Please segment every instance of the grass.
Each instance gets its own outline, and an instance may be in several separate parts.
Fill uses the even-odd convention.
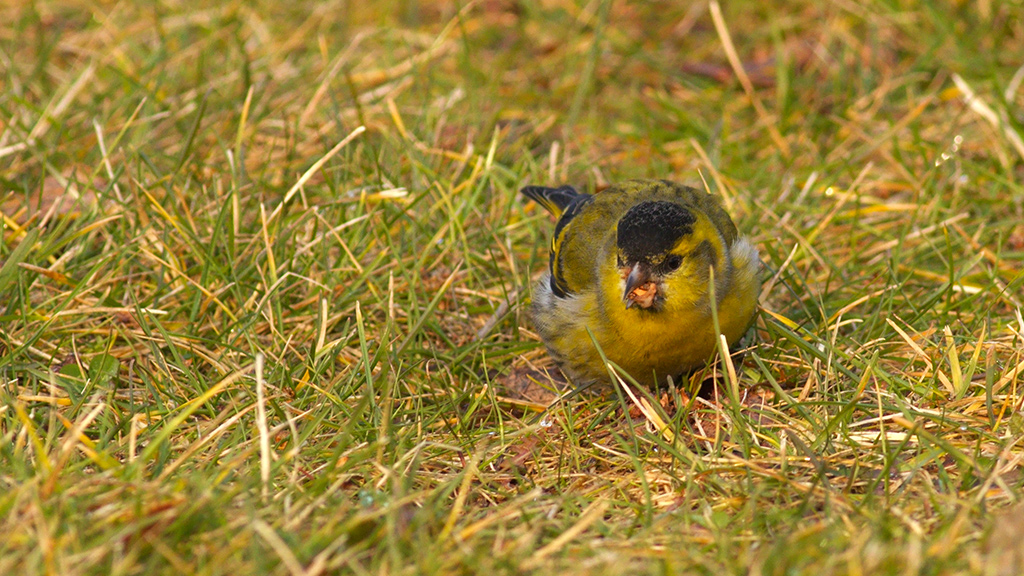
[[[769,2],[754,7],[569,1],[200,3],[13,0],[0,9],[0,574],[610,573],[705,574],[1019,574],[1024,568],[1021,529],[1024,375],[1024,154],[1020,54],[1024,47],[1021,6],[1012,2]],[[746,360],[721,378],[716,399],[692,399],[683,391],[630,389],[551,400],[528,376],[552,367],[524,315],[533,282],[546,265],[550,219],[516,196],[521,185],[570,183],[586,189],[629,177],[665,177],[699,185],[702,174],[758,246],[769,270]]]

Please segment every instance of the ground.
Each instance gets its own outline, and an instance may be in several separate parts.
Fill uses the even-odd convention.
[[[95,2],[80,0],[10,0],[0,13],[0,574],[474,574],[478,573],[681,574],[1023,574],[1024,387],[1024,140],[1024,11],[1019,2],[614,2],[610,0]],[[759,316],[739,357],[662,391],[626,386],[568,394],[525,315],[533,284],[546,267],[550,216],[517,196],[520,186],[570,184],[587,191],[630,177],[670,178],[720,193],[741,231],[756,244],[767,267]]]

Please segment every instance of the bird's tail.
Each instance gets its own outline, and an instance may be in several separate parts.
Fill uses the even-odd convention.
[[[580,194],[571,186],[566,185],[558,188],[553,188],[538,186],[526,186],[520,190],[523,195],[539,204],[556,217],[560,217],[565,210]]]

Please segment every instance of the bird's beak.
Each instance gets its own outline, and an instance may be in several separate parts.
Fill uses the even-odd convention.
[[[645,298],[638,296],[635,291],[640,288],[651,282],[651,273],[648,266],[641,263],[637,263],[632,266],[625,278],[625,288],[623,298],[627,309],[639,303],[642,307],[646,308],[651,305],[649,301],[644,302]]]

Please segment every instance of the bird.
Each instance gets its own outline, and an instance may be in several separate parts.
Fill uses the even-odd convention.
[[[716,352],[720,332],[731,346],[737,344],[753,322],[757,308],[762,264],[756,247],[738,231],[717,195],[667,180],[635,179],[619,183],[594,194],[582,193],[567,184],[560,187],[526,186],[520,192],[558,218],[551,240],[548,270],[534,287],[529,316],[554,362],[577,388],[612,380],[604,359],[610,360],[640,384],[654,386],[703,368]],[[712,306],[716,309],[719,332],[715,330]]]

